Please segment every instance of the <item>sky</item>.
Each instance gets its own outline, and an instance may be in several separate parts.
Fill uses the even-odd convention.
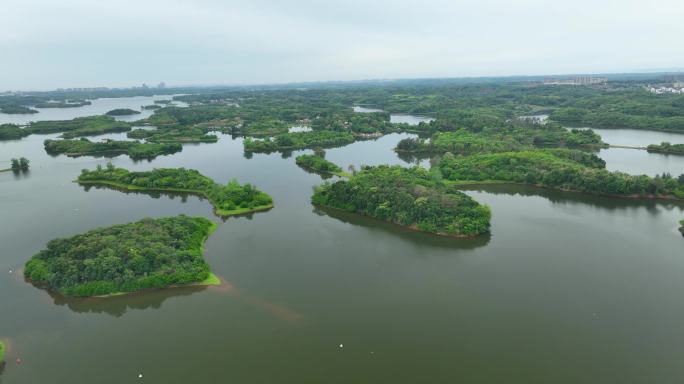
[[[680,0],[376,0],[59,0],[0,0],[0,90],[44,90],[62,87],[123,87],[163,81],[170,85],[218,85],[280,83],[309,81],[598,73],[619,73],[684,68],[684,1]]]

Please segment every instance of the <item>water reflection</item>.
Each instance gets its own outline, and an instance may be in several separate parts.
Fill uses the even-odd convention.
[[[491,234],[485,234],[471,238],[459,238],[435,235],[410,229],[405,227],[369,217],[339,210],[320,206],[315,206],[312,212],[320,216],[327,216],[351,225],[358,226],[373,230],[377,230],[394,235],[398,235],[403,240],[409,241],[418,245],[443,248],[469,250],[482,247],[488,244],[491,238]]]
[[[187,203],[190,196],[198,198],[200,201],[205,202],[212,206],[214,215],[219,218],[224,222],[232,218],[244,218],[251,221],[253,217],[256,214],[269,211],[273,208],[264,209],[259,211],[233,215],[223,216],[216,213],[216,210],[208,199],[202,195],[193,193],[189,193],[164,191],[149,191],[131,190],[114,186],[106,185],[84,184],[79,184],[87,193],[93,188],[97,190],[114,190],[125,194],[140,195],[148,196],[154,199],[158,199],[164,196],[173,200],[178,197],[183,204]]]
[[[48,292],[56,305],[65,306],[74,312],[79,313],[85,313],[106,314],[116,317],[120,317],[132,310],[159,309],[164,302],[170,298],[188,296],[206,290],[208,286],[187,286],[185,287],[177,287],[154,290],[148,290],[141,292],[125,295],[102,298],[69,298],[54,292]]]
[[[684,201],[675,200],[655,199],[638,199],[620,198],[600,196],[576,192],[561,191],[525,185],[507,184],[492,184],[490,185],[475,185],[457,186],[456,189],[463,191],[471,191],[484,192],[495,195],[532,196],[542,197],[554,204],[572,205],[577,204],[581,204],[603,209],[609,211],[624,210],[638,208],[644,208],[655,215],[663,209],[670,210],[677,208],[684,209]]]

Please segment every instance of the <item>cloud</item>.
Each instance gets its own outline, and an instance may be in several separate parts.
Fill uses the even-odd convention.
[[[316,0],[283,1],[269,0],[202,0],[190,2],[177,0],[111,0],[99,2],[83,0],[3,0],[0,25],[0,88],[27,89],[98,85],[121,86],[165,80],[169,84],[225,84],[405,77],[502,75],[624,71],[663,67],[681,67],[684,62],[684,51],[677,49],[676,42],[684,33],[684,24],[681,20],[684,2],[672,0],[572,1],[544,0],[423,0],[419,1],[359,0],[336,1]]]

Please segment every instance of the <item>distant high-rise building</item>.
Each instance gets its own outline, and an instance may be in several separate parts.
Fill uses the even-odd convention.
[[[166,86],[165,81],[164,83],[163,81],[159,83],[157,87],[158,88],[162,89],[165,88],[166,88]]]
[[[590,85],[603,84],[608,82],[608,78],[604,77],[582,76],[578,76],[573,78],[550,78],[544,79],[544,84],[559,85]]]

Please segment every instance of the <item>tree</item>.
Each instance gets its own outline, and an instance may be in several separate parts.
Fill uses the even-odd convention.
[[[22,156],[19,160],[20,169],[25,170],[29,169],[29,160],[23,157]]]
[[[12,160],[11,158],[11,168],[13,171],[17,171],[21,169],[21,165],[18,159],[13,158]]]

